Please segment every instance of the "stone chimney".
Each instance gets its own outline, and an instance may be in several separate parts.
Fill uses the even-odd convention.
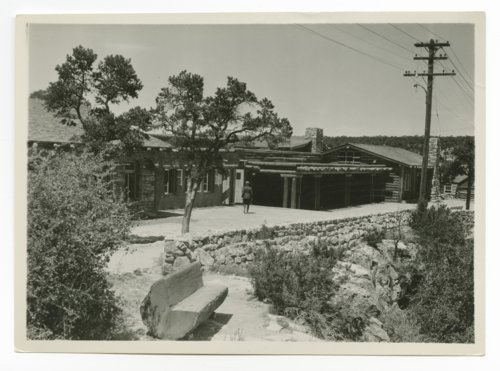
[[[323,150],[323,129],[319,128],[306,128],[305,134],[305,138],[306,140],[310,140],[312,143],[311,152],[314,153],[321,153]]]
[[[429,141],[429,167],[433,167],[433,173],[431,187],[431,201],[438,201],[440,198],[440,193],[439,170],[439,153],[440,149],[439,142],[439,138],[435,137],[431,137]]]
[[[430,139],[429,137],[429,157],[428,161],[429,167],[433,167],[437,166],[439,151],[439,138],[435,137],[431,137]]]

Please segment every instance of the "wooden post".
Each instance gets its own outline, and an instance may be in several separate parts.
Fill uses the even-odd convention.
[[[345,193],[344,204],[345,206],[349,206],[350,204],[350,198],[351,186],[351,182],[352,174],[346,174],[345,177]]]
[[[291,192],[291,203],[290,207],[293,209],[295,209],[297,208],[296,204],[297,206],[297,177],[292,177]]]
[[[283,177],[283,208],[287,208],[288,206],[288,196],[289,182],[289,178],[287,177]]]
[[[370,178],[371,178],[370,188],[370,192],[369,199],[370,203],[374,203],[375,198],[374,196],[374,192],[375,174],[371,174]]]
[[[321,175],[314,175],[314,208],[315,210],[319,210],[320,208],[320,187]]]
[[[296,206],[299,210],[301,207],[301,199],[302,181],[302,176],[299,176],[297,182],[298,180],[297,189],[297,202]]]
[[[403,199],[404,185],[404,180],[405,170],[403,166],[401,166],[400,179],[400,186],[399,196],[398,198],[400,203]]]

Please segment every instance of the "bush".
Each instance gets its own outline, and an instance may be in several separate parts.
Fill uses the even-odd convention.
[[[308,325],[314,335],[326,340],[334,340],[357,339],[364,329],[365,319],[348,309],[347,305],[333,304],[333,299],[339,284],[333,281],[332,267],[342,255],[342,250],[328,248],[327,243],[321,243],[314,247],[310,255],[299,253],[288,252],[275,248],[267,247],[258,251],[253,262],[248,269],[253,285],[256,297],[260,300],[267,300],[271,302],[276,313],[283,315]]]
[[[377,244],[382,242],[386,235],[386,230],[384,229],[373,229],[365,236],[365,240],[368,245],[372,247],[377,248]]]
[[[474,243],[472,239],[466,239],[466,228],[458,215],[443,207],[414,212],[410,225],[417,231],[420,248],[416,265],[420,266],[421,279],[410,299],[409,310],[415,313],[421,326],[421,331],[428,341],[452,343],[474,342]]]
[[[384,325],[384,329],[389,336],[391,342],[399,342],[412,343],[421,342],[424,340],[420,332],[420,328],[417,317],[413,312],[402,310],[397,306],[395,305],[386,309],[381,315],[380,319]]]
[[[111,253],[116,250],[127,236],[130,228],[130,216],[122,199],[113,189],[112,164],[103,160],[102,156],[88,153],[75,153],[36,151],[29,153],[28,193],[28,242],[27,315],[28,335],[34,338],[93,339],[108,339],[117,325],[120,311],[117,301],[108,281],[105,269]]]

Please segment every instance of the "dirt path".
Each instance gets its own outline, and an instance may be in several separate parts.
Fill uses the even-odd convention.
[[[276,316],[269,313],[269,305],[258,301],[252,294],[252,288],[249,279],[243,277],[222,275],[214,273],[205,273],[203,278],[205,284],[216,283],[226,285],[229,290],[227,298],[212,317],[200,326],[189,336],[187,340],[240,341],[316,341],[319,340],[306,333],[307,329],[292,322],[280,316]],[[116,292],[122,299],[122,306],[124,310],[125,324],[127,329],[119,339],[126,340],[156,340],[147,335],[147,330],[140,317],[139,308],[152,283],[161,278],[159,266],[154,268],[139,270],[135,273],[111,274],[111,281]]]

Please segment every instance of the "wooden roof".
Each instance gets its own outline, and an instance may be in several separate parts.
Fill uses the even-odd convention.
[[[324,153],[330,153],[335,152],[348,146],[371,154],[397,163],[409,166],[417,167],[421,167],[422,163],[422,156],[416,153],[407,150],[402,148],[396,147],[376,145],[356,143],[346,143],[336,147]]]
[[[60,144],[71,143],[80,143],[80,137],[84,132],[80,124],[73,126],[63,125],[60,118],[56,117],[54,113],[50,112],[45,108],[43,100],[36,98],[30,98],[28,109],[28,142],[62,143]],[[153,135],[149,135],[144,140],[143,146],[154,148],[172,148],[171,144]]]

